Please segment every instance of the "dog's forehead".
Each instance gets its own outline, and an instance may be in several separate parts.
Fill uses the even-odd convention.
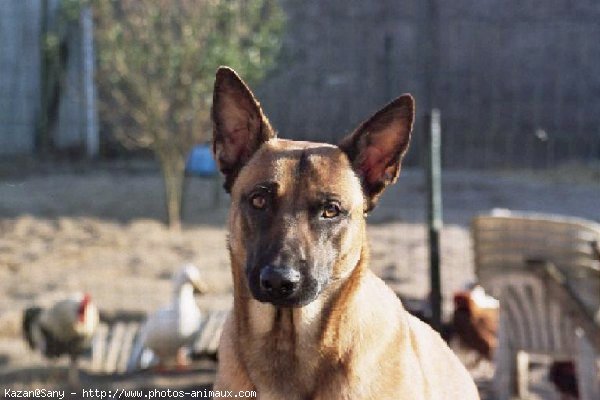
[[[302,185],[305,192],[316,191],[320,192],[335,193],[345,197],[360,191],[360,183],[352,168],[346,155],[336,146],[331,144],[280,139],[272,139],[267,142],[257,151],[248,164],[241,172],[237,180],[240,185],[235,185],[234,192],[243,192],[263,182],[276,182],[282,192],[292,192],[292,188]]]

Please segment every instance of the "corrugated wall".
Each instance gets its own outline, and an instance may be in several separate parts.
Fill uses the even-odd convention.
[[[598,160],[600,154],[600,2],[596,0],[377,0],[282,0],[288,15],[287,31],[280,66],[257,90],[265,109],[283,136],[304,139],[336,141],[389,100],[403,92],[412,92],[422,107],[426,77],[423,3],[438,6],[439,66],[435,88],[437,105],[442,109],[444,164],[452,168],[543,167],[571,160]],[[0,153],[30,153],[33,148],[39,100],[39,62],[40,0],[0,1]],[[60,119],[53,132],[54,145],[64,148],[82,146],[81,63],[79,33],[75,25],[69,45],[70,63],[59,111]],[[418,164],[423,147],[423,137],[417,133],[407,162]]]
[[[457,0],[432,2],[438,6],[439,68],[435,87],[436,101],[442,112],[444,143],[444,165],[452,167],[541,167],[571,160],[598,160],[600,156],[600,2],[593,0]],[[306,1],[288,0],[283,3],[290,14],[282,64],[259,92],[267,111],[282,136],[320,140],[336,140],[392,97],[410,91],[423,100],[423,46],[421,2],[417,0],[367,2],[358,0],[334,1]],[[421,138],[416,137],[408,162],[416,164],[423,146]]]
[[[30,154],[33,150],[37,119],[40,105],[39,99],[40,87],[40,45],[39,39],[41,24],[41,8],[39,0],[24,0],[20,1],[0,1],[0,154]]]
[[[0,1],[0,155],[29,155],[34,153],[39,129],[39,114],[41,107],[41,49],[43,22],[50,28],[55,27],[57,23],[60,0],[29,0],[15,1]],[[82,55],[81,32],[78,21],[74,21],[67,27],[65,71],[59,85],[60,96],[55,115],[49,126],[49,151],[57,151],[82,149],[84,144],[84,99],[82,83],[83,62]]]

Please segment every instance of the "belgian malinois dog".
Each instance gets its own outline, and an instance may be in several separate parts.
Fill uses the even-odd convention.
[[[478,398],[477,390],[469,374],[438,334],[407,312],[391,289],[369,270],[365,217],[386,187],[397,179],[402,158],[408,147],[414,116],[414,99],[409,95],[402,95],[377,112],[337,145],[279,139],[252,92],[233,70],[222,66],[217,70],[213,101],[213,152],[231,198],[229,221],[229,244],[234,290],[234,307],[224,327],[219,348],[219,366],[214,390],[229,391],[255,390],[261,400],[330,399],[406,399],[469,400]]]

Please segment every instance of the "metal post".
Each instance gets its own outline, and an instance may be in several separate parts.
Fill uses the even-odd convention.
[[[427,178],[428,198],[429,253],[430,261],[430,287],[431,291],[430,296],[432,317],[431,324],[434,329],[441,332],[442,320],[442,296],[440,270],[440,235],[442,227],[442,208],[441,165],[441,118],[439,109],[433,109],[430,116],[426,116],[426,122],[425,126],[429,128],[427,137],[428,147]]]
[[[93,21],[91,7],[88,5],[81,10],[81,16],[83,55],[83,84],[85,96],[85,138],[87,157],[92,158],[97,156],[99,152],[99,138],[97,118],[96,99],[96,89],[94,79],[95,70],[94,63]]]

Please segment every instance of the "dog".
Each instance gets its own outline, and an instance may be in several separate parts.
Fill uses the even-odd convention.
[[[403,399],[417,400],[445,399],[470,400],[479,398],[473,379],[438,334],[405,310],[396,295],[368,267],[369,254],[365,219],[386,187],[397,180],[402,159],[408,147],[414,118],[414,99],[409,95],[402,95],[377,112],[337,145],[279,139],[251,90],[231,68],[221,66],[216,73],[212,108],[214,158],[225,179],[224,188],[231,195],[228,244],[233,279],[234,305],[222,331],[219,347],[219,364],[214,389],[221,392],[254,390],[260,400]]]

